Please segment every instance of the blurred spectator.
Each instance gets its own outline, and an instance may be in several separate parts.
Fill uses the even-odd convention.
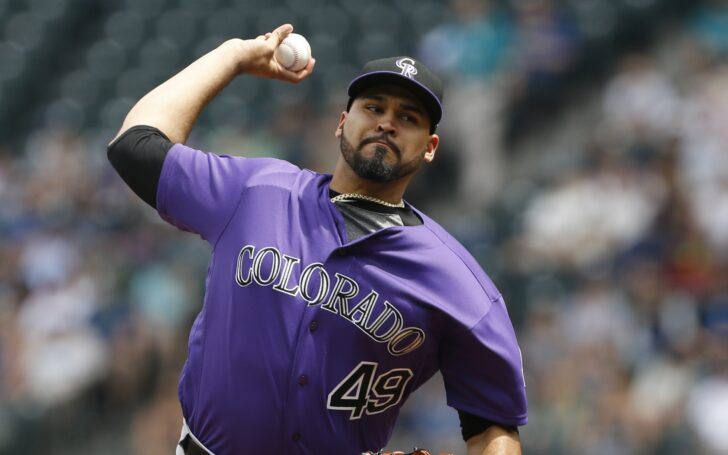
[[[505,132],[505,141],[509,144],[516,142],[518,136],[545,121],[549,121],[561,107],[568,90],[573,89],[571,73],[580,49],[581,39],[577,25],[570,15],[553,0],[510,0],[515,14],[516,38],[514,54],[515,80],[508,102],[508,128]]]
[[[552,0],[511,0],[516,16],[517,38],[517,64],[528,86],[533,86],[535,90],[539,90],[541,85],[547,87],[551,84],[558,83],[560,78],[570,69],[579,50],[580,38],[576,24],[570,16]]]
[[[181,424],[181,412],[178,399],[174,392],[178,377],[170,371],[167,375],[163,376],[152,399],[138,410],[133,417],[130,433],[131,444],[131,453],[139,455],[155,455],[163,453],[171,453],[174,442],[179,439]]]
[[[706,453],[717,454],[728,453],[728,436],[725,429],[728,425],[728,371],[728,360],[725,354],[725,334],[722,338],[718,338],[711,341],[714,345],[712,349],[723,352],[717,360],[721,363],[715,373],[703,378],[693,385],[688,397],[685,410],[688,423],[699,436]]]
[[[491,0],[448,0],[449,16],[446,21],[423,36],[418,46],[419,54],[424,62],[435,71],[447,78],[454,78],[459,82],[463,80],[485,80],[501,70],[513,40],[513,25],[511,19],[498,7],[496,2]]]
[[[724,57],[728,56],[728,4],[723,0],[707,0],[692,14],[688,22],[688,29],[710,53],[719,57]]]
[[[633,54],[623,58],[615,75],[608,81],[604,90],[603,101],[604,123],[610,135],[626,143],[655,138],[667,138],[675,133],[680,103],[675,88],[667,76],[650,56]]]
[[[504,175],[501,145],[502,115],[505,73],[515,37],[512,19],[494,0],[449,0],[448,5],[450,14],[447,20],[422,37],[417,47],[420,59],[445,78],[447,89],[443,102],[445,115],[438,131],[443,139],[438,159],[453,159],[457,161],[458,177],[448,187],[456,186],[456,196],[465,207],[478,209],[486,206],[501,188]]]
[[[634,168],[626,157],[598,151],[592,163],[584,168],[583,172],[564,178],[553,188],[544,190],[525,208],[524,221],[524,252],[534,264],[567,265],[573,267],[586,267],[614,257],[616,253],[628,247],[647,231],[665,199],[665,186],[653,170]]]
[[[692,209],[692,213],[711,246],[723,252],[728,252],[728,232],[725,228],[728,217],[728,204],[724,195],[728,192],[728,156],[725,152],[728,148],[728,134],[726,134],[725,120],[728,115],[728,65],[723,64],[699,75],[688,88],[686,96],[682,128],[680,129],[683,151],[680,157],[681,175],[682,184],[691,189],[688,193]]]

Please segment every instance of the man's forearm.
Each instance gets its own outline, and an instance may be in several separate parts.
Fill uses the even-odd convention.
[[[229,84],[239,72],[239,63],[244,49],[239,40],[229,40],[200,58],[141,98],[127,115],[117,137],[134,125],[148,125],[158,128],[174,143],[184,143],[201,111],[221,90]]]
[[[235,39],[229,40],[197,60],[167,81],[154,89],[137,102],[125,119],[117,137],[133,126],[144,125],[155,127],[161,131],[174,143],[184,143],[203,108],[225,87],[239,74],[243,73],[265,78],[281,80],[294,83],[300,82],[310,75],[314,67],[315,59],[311,58],[305,68],[295,72],[285,69],[274,59],[274,53],[279,44],[294,28],[289,24],[284,24],[273,31],[249,40]]]
[[[467,440],[467,455],[522,455],[519,435],[517,431],[510,430],[494,425],[483,432]]]

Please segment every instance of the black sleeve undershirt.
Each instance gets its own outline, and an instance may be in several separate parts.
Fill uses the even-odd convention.
[[[156,209],[156,195],[163,164],[168,151],[173,145],[166,135],[156,128],[149,126],[138,125],[130,128],[108,146],[107,151],[107,156],[113,167],[128,186],[145,202]]]
[[[464,441],[466,441],[472,437],[481,433],[493,425],[497,425],[507,430],[518,432],[518,428],[514,426],[504,425],[500,424],[460,410],[457,410],[459,416],[462,436]]]

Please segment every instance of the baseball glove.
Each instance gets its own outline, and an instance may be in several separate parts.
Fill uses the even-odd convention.
[[[394,451],[392,452],[385,452],[381,450],[375,453],[373,452],[365,452],[361,455],[432,455],[427,450],[415,447],[411,452]],[[438,455],[454,455],[451,453],[443,452]]]

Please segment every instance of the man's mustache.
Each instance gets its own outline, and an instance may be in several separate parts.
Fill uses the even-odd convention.
[[[388,135],[386,133],[384,134],[370,137],[363,139],[360,143],[358,148],[361,150],[364,146],[371,143],[380,142],[384,143],[390,147],[395,153],[397,157],[401,157],[401,152],[399,148],[390,140]]]

